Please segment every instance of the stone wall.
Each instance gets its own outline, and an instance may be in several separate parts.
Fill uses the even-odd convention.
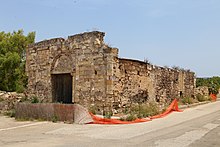
[[[95,107],[98,112],[108,111],[119,112],[125,107],[129,107],[132,103],[147,103],[151,101],[154,101],[162,105],[169,102],[176,97],[181,96],[190,96],[194,95],[194,89],[195,83],[194,73],[189,71],[177,70],[155,66],[144,62],[134,60],[118,58],[118,49],[107,46],[104,42],[104,33],[95,31],[71,36],[66,39],[58,38],[44,41],[30,45],[27,51],[27,60],[26,69],[28,77],[28,96],[34,95],[41,99],[44,102],[56,102],[53,98],[54,89],[53,88],[53,80],[52,76],[58,74],[71,74],[72,78],[72,102],[80,104],[88,108],[91,107]]]
[[[171,102],[174,98],[185,97],[193,97],[194,93],[195,83],[194,73],[189,71],[180,70],[176,70],[152,65],[151,64],[135,60],[125,59],[117,59],[116,63],[114,67],[114,71],[113,75],[114,83],[113,93],[114,101],[113,109],[121,111],[124,108],[129,106],[135,103],[147,103],[152,101],[156,102],[163,107],[166,104]]]

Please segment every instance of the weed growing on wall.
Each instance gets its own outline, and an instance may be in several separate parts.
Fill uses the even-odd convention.
[[[39,101],[38,97],[34,96],[32,97],[31,98],[31,103],[39,103]]]

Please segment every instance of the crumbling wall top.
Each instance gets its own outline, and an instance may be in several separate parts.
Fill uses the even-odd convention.
[[[40,49],[40,47],[52,45],[57,43],[61,43],[65,41],[65,39],[63,38],[52,38],[54,39],[45,40],[35,43],[31,44],[28,46],[29,48],[34,47],[39,47]]]
[[[143,61],[132,59],[123,58],[119,58],[120,62],[124,62],[125,64],[125,62],[136,63],[143,65],[148,65],[146,64],[150,65],[150,63],[147,63]]]
[[[119,61],[122,63],[129,63],[135,65],[135,64],[138,65],[142,65],[140,66],[147,65],[149,67],[151,67],[156,70],[170,71],[175,72],[181,72],[195,74],[195,73],[189,70],[181,69],[175,69],[167,67],[163,67],[151,64],[151,63],[138,60],[133,59],[119,58]]]
[[[91,32],[86,32],[78,34],[71,36],[68,37],[68,40],[81,40],[79,41],[83,40],[86,40],[94,37],[97,38],[102,42],[104,39],[105,34],[106,33],[97,31],[93,31]]]
[[[92,32],[86,32],[70,36],[69,35],[67,40],[66,40],[63,38],[54,38],[47,40],[45,40],[35,43],[29,45],[28,48],[32,48],[34,47],[39,48],[43,47],[48,46],[59,43],[62,43],[66,41],[77,41],[75,42],[79,41],[79,42],[93,38],[95,38],[99,39],[100,42],[103,42],[104,40],[105,33],[104,32],[94,31]]]

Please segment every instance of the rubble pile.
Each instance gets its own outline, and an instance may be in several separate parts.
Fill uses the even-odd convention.
[[[0,91],[0,113],[1,111],[5,111],[9,110],[14,109],[14,108],[16,104],[17,103],[21,101],[26,98],[25,94],[23,93],[10,92]]]

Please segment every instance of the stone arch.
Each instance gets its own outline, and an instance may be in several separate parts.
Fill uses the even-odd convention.
[[[70,103],[74,102],[74,93],[75,89],[74,85],[75,81],[75,61],[71,55],[71,54],[66,53],[62,53],[57,56],[54,59],[51,66],[51,85],[52,89],[51,91],[52,97],[52,101],[55,102]]]
[[[75,63],[71,56],[67,54],[63,53],[64,54],[61,54],[55,57],[52,64],[51,69],[51,74],[69,73],[73,73],[75,70]]]

